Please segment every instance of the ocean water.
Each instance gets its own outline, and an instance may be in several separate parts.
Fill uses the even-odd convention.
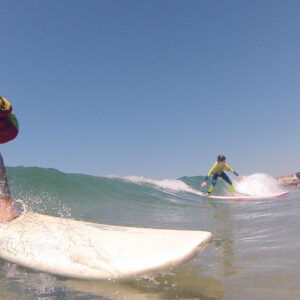
[[[37,212],[50,215],[108,224],[157,228],[203,230],[212,232],[213,240],[203,252],[185,265],[164,272],[124,281],[105,280],[101,281],[84,281],[61,277],[28,269],[0,259],[0,299],[113,299],[117,300],[190,299],[300,299],[300,190],[291,190],[287,198],[256,201],[239,201],[213,200],[203,197],[200,184],[205,177],[199,176],[157,180],[135,176],[121,177],[111,175],[98,177],[79,174],[66,174],[54,169],[11,167],[7,169],[10,188],[20,210],[24,208]],[[268,174],[252,174],[240,182],[234,183],[238,191],[250,195],[276,193],[283,190]],[[221,194],[230,194],[229,187],[220,179],[214,193]]]

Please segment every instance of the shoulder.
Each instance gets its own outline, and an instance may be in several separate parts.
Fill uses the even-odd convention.
[[[225,164],[225,169],[227,170],[231,170],[231,166],[230,168],[228,164]]]
[[[207,176],[210,176],[212,172],[213,172],[215,168],[218,164],[217,162],[215,163],[214,163],[210,170],[208,174],[210,174]]]

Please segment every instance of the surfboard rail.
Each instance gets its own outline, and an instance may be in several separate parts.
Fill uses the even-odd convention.
[[[243,195],[229,196],[225,196],[213,195],[205,196],[208,198],[214,199],[233,200],[259,200],[277,198],[282,198],[288,195],[290,193],[287,191],[284,192],[266,195]]]

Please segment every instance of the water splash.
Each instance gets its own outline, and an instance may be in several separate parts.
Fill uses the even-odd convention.
[[[191,187],[182,181],[181,180],[173,179],[162,179],[158,180],[146,178],[142,176],[129,176],[119,177],[111,175],[105,177],[113,178],[117,178],[137,184],[149,184],[158,188],[161,189],[169,191],[178,192],[187,192],[199,195],[203,195],[203,193]]]
[[[242,180],[234,182],[234,185],[238,193],[246,195],[267,195],[272,194],[279,193],[283,192],[282,188],[279,185],[275,179],[271,176],[267,174],[261,173],[255,173],[253,174],[248,176],[244,176]]]

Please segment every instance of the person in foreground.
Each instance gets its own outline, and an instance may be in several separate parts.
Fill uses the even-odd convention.
[[[206,187],[208,178],[212,175],[212,182],[207,191],[206,196],[209,196],[214,188],[217,182],[218,177],[220,177],[224,179],[229,185],[229,187],[231,191],[234,196],[236,195],[234,187],[230,178],[224,173],[224,169],[225,171],[229,171],[236,175],[240,179],[242,179],[242,176],[240,176],[231,168],[226,164],[226,158],[223,154],[218,156],[218,161],[214,163],[213,167],[212,167],[201,186],[202,187]]]
[[[18,217],[20,212],[14,207],[7,179],[5,166],[3,160],[1,153],[0,154],[0,222],[8,222]],[[6,143],[14,139],[18,134],[18,122],[15,115],[12,111],[12,107],[8,100],[0,96],[0,144]]]

